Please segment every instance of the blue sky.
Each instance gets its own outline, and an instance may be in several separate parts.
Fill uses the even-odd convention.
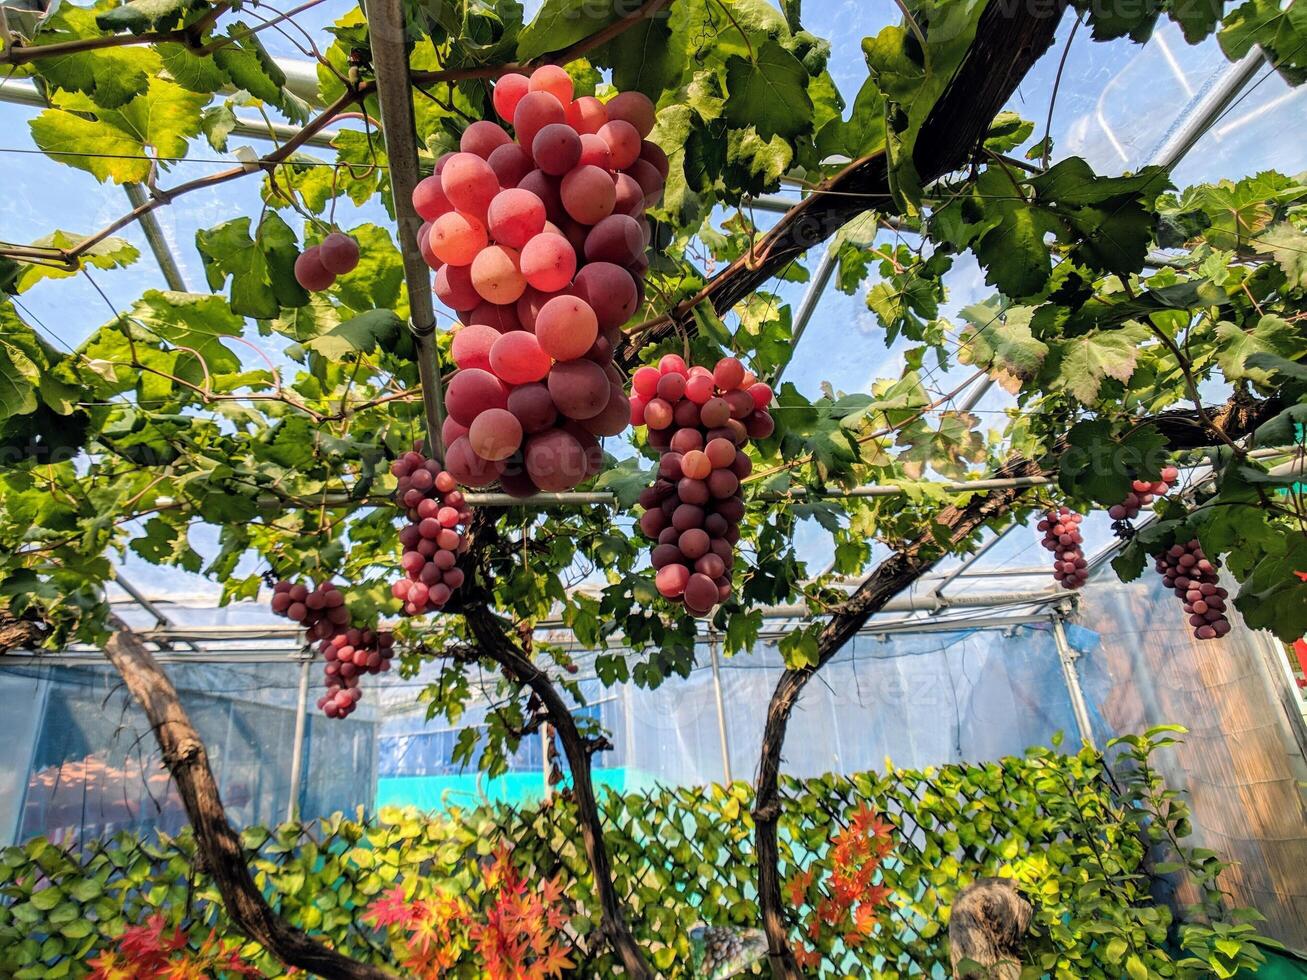
[[[1101,174],[1142,167],[1191,105],[1229,65],[1213,40],[1191,47],[1169,23],[1144,47],[1125,42],[1095,43],[1080,31],[1069,52],[1052,125],[1056,156],[1081,155]],[[38,110],[0,103],[0,159],[6,193],[0,197],[0,239],[26,243],[57,229],[86,234],[124,212],[128,204],[120,187],[98,184],[92,176],[32,153],[27,122]],[[1265,68],[1252,88],[1225,114],[1174,172],[1177,184],[1242,176],[1272,167],[1291,174],[1307,169],[1307,142],[1298,136],[1307,100],[1307,85],[1295,92]],[[823,381],[848,392],[865,390],[874,379],[898,374],[902,345],[888,349],[861,296],[847,297],[831,289],[822,299],[785,377],[808,395],[816,395]],[[900,17],[890,0],[807,0],[803,10],[808,30],[832,41],[831,72],[850,102],[866,74],[859,41]],[[188,285],[202,291],[205,283],[193,240],[196,231],[240,214],[258,214],[258,179],[250,178],[192,194],[157,213]],[[40,284],[21,298],[24,307],[55,342],[74,346],[112,315],[107,304],[83,277]],[[138,227],[121,233],[142,250],[142,260],[127,269],[94,274],[115,307],[126,308],[147,288],[166,288]],[[1023,82],[1009,106],[1036,123],[1036,135],[1041,135],[1058,62],[1072,20],[1065,20],[1057,43]],[[949,277],[950,299],[944,315],[991,295],[973,262],[959,261]],[[165,187],[231,165],[201,141],[193,145],[190,158],[160,180]],[[1026,564],[1043,561],[1034,536],[1015,534],[989,559],[997,564]],[[178,589],[179,573],[130,562],[131,573],[149,591]],[[353,5],[331,0],[301,16],[300,22],[319,38],[326,23]],[[378,205],[356,211],[344,203],[336,217],[345,228],[365,220],[388,224]],[[1009,398],[995,389],[978,408],[997,425]],[[819,563],[826,537],[813,527],[800,536],[804,552]],[[264,41],[276,56],[303,57],[282,36],[265,31]],[[805,287],[787,284],[779,291],[795,305]],[[941,391],[951,387],[947,376],[936,379]]]

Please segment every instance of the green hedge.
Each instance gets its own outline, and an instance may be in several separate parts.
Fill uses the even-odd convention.
[[[1129,776],[1116,783],[1093,750],[1070,756],[1042,748],[997,762],[786,781],[782,832],[783,881],[806,869],[823,870],[831,840],[855,808],[868,803],[896,827],[896,845],[880,872],[892,895],[873,943],[850,950],[837,938],[822,937],[823,976],[894,977],[948,971],[947,928],[948,909],[959,889],[981,875],[1014,877],[1036,909],[1028,952],[1029,974],[1064,977],[1227,976],[1260,960],[1246,912],[1232,917],[1219,908],[1215,878],[1223,865],[1213,855],[1176,848],[1187,830],[1187,811],[1148,766],[1149,753],[1171,741],[1165,729],[1124,741]],[[513,846],[513,862],[534,878],[560,875],[571,902],[577,976],[613,976],[615,967],[594,935],[597,918],[572,806],[560,799],[526,811],[492,806],[434,816],[390,809],[367,821],[337,815],[314,823],[243,832],[258,884],[285,917],[362,960],[393,965],[384,940],[360,921],[361,908],[397,884],[434,881],[455,892],[474,891],[475,860],[506,840]],[[157,910],[196,933],[235,937],[196,857],[190,834],[146,841],[123,836],[88,843],[71,853],[42,838],[0,852],[0,977],[81,976],[90,955]],[[692,977],[688,930],[695,924],[755,926],[750,788],[738,784],[607,796],[604,805],[615,875],[635,933],[666,977]],[[1151,900],[1144,855],[1160,846],[1169,850],[1163,871],[1193,872],[1208,902],[1204,914],[1226,920],[1188,930],[1179,949],[1168,910]],[[245,953],[271,976],[282,974],[277,964],[249,943]],[[796,926],[807,910],[795,909]]]

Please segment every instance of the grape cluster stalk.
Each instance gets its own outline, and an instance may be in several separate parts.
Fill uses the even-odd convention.
[[[567,71],[550,64],[530,75],[503,75],[493,90],[493,106],[515,135],[490,119],[473,122],[462,135],[459,150],[438,158],[434,173],[414,188],[413,205],[425,222],[417,236],[423,257],[435,271],[435,293],[462,323],[453,335],[451,353],[457,367],[445,393],[445,466],[460,484],[479,488],[498,480],[506,492],[520,496],[569,490],[598,473],[603,457],[599,439],[623,432],[631,415],[623,377],[612,361],[624,325],[641,303],[651,231],[644,213],[660,199],[668,171],[667,156],[647,138],[654,125],[654,105],[640,92],[623,92],[606,102],[587,96],[576,97]]]
[[[1036,526],[1042,534],[1041,545],[1054,554],[1053,578],[1065,588],[1074,590],[1083,586],[1088,578],[1088,564],[1083,551],[1083,537],[1080,527],[1084,515],[1073,512],[1068,506],[1050,508]]]
[[[471,513],[453,475],[415,448],[392,462],[391,473],[399,479],[394,499],[407,516],[408,524],[398,534],[403,551],[400,562],[404,577],[392,583],[392,595],[403,603],[403,614],[414,616],[442,608],[465,580],[465,572],[457,566],[458,557],[467,551],[468,543],[462,529],[471,519]]]
[[[1173,545],[1155,559],[1155,570],[1162,575],[1164,584],[1183,600],[1186,614],[1194,636],[1199,639],[1215,639],[1223,637],[1230,632],[1231,626],[1226,615],[1227,590],[1219,585],[1218,562],[1207,558],[1198,540],[1194,539]]]
[[[1133,481],[1131,491],[1122,502],[1111,506],[1108,510],[1109,517],[1115,522],[1129,521],[1137,517],[1143,508],[1152,504],[1155,499],[1165,496],[1177,482],[1180,473],[1176,467],[1168,465],[1161,470],[1160,479],[1155,481],[1139,480]]]
[[[752,472],[751,458],[743,451],[750,438],[767,438],[775,429],[769,410],[772,389],[747,372],[738,358],[723,357],[712,370],[701,366],[688,367],[680,355],[668,354],[657,365],[638,368],[632,377],[631,424],[648,426],[649,445],[661,451],[657,480],[640,494],[640,528],[655,544],[651,556],[657,590],[667,599],[681,603],[695,617],[704,617],[732,594],[731,572],[745,508],[739,485]]]
[[[324,672],[326,691],[317,701],[317,706],[328,718],[345,718],[355,710],[363,694],[358,683],[362,674],[378,674],[390,670],[394,651],[394,637],[390,632],[356,628],[349,628],[323,640],[319,647],[325,661]]]

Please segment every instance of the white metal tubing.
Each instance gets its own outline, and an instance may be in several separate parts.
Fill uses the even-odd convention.
[[[1078,656],[1067,641],[1062,615],[1057,611],[1052,618],[1052,630],[1072,708],[1083,742],[1092,747],[1097,747],[1093,734],[1092,724],[1080,681],[1076,663]]]
[[[287,820],[292,822],[298,816],[304,743],[306,731],[310,676],[313,659],[311,647],[302,650],[291,766]]]
[[[168,286],[172,291],[187,292],[188,288],[154,211],[144,211],[138,219],[149,246]],[[144,187],[136,182],[124,184],[124,190],[133,208],[140,208],[148,202],[148,196]]]
[[[1184,158],[1255,76],[1258,70],[1265,62],[1265,54],[1255,45],[1240,61],[1228,67],[1217,81],[1184,116],[1182,121],[1150,155],[1149,162],[1170,170]]]
[[[709,631],[708,640],[720,745],[723,769],[723,782],[728,785],[733,782],[727,724],[718,653],[718,639],[716,631]]]
[[[821,258],[812,274],[812,278],[799,304],[792,324],[791,351],[791,358],[834,273],[837,260],[837,249],[833,241],[825,249]],[[772,375],[771,382],[773,387],[778,386],[783,375],[786,364],[782,364]]]
[[[881,608],[880,612],[910,611],[915,612],[931,612],[946,608],[986,608],[1035,603],[1044,603],[1067,598],[1068,592],[1060,589],[1028,592],[965,595],[952,600],[931,595],[892,599]],[[797,605],[780,605],[761,608],[764,617],[801,619],[814,618],[807,606]]]

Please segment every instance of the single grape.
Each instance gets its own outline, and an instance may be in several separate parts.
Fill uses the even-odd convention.
[[[534,137],[531,145],[532,155],[539,169],[550,175],[560,177],[574,168],[578,163],[581,153],[581,141],[575,129],[565,123],[559,122],[543,126]]]
[[[412,195],[412,201],[415,209],[420,216],[427,221],[433,221],[441,215],[455,209],[444,192],[440,176],[433,175],[425,178],[415,185]]]
[[[461,369],[477,368],[490,371],[490,351],[495,341],[499,339],[500,333],[487,325],[473,324],[461,328],[455,332],[451,346],[451,354],[456,365]]]
[[[598,130],[610,119],[602,101],[591,96],[582,96],[577,98],[566,108],[566,120],[580,134],[597,134]]]
[[[438,217],[432,224],[429,236],[431,250],[440,261],[455,266],[468,266],[487,245],[488,237],[484,224],[474,216],[457,211],[452,211]]]
[[[518,385],[508,394],[507,405],[508,410],[513,413],[526,433],[535,434],[553,427],[557,419],[557,410],[546,385],[539,383],[531,383]]]
[[[518,103],[514,112],[513,123],[518,142],[524,147],[533,148],[535,137],[545,126],[565,123],[566,114],[562,102],[551,93],[537,90],[528,92]]]
[[[482,487],[494,482],[502,468],[502,463],[495,461],[487,461],[478,456],[473,449],[468,437],[461,437],[447,447],[445,461],[446,468],[460,484],[475,487]]]
[[[491,201],[500,190],[497,177],[485,159],[472,153],[461,152],[456,154],[447,161],[441,173],[441,184],[446,196],[457,210],[478,218],[483,218]]]
[[[581,420],[592,418],[602,412],[609,400],[610,382],[602,368],[590,361],[577,360],[556,363],[550,371],[547,381],[549,391],[559,412],[567,418]]]
[[[474,309],[484,301],[473,285],[469,266],[444,265],[436,273],[434,291],[443,304],[451,309],[459,311],[469,311]]]
[[[543,231],[546,221],[545,204],[532,192],[518,188],[510,188],[499,192],[491,202],[487,214],[487,225],[490,236],[498,243],[519,250],[534,236]]]
[[[343,275],[351,272],[359,265],[360,253],[357,242],[351,237],[340,232],[331,232],[318,247],[319,259],[324,268],[334,275]]]
[[[510,73],[500,77],[493,87],[492,100],[495,110],[500,117],[506,121],[512,121],[519,102],[529,93],[529,80],[526,76],[516,73]]]
[[[294,265],[294,275],[300,286],[312,293],[328,289],[334,282],[336,277],[323,264],[319,246],[313,246],[301,253],[296,259]]]
[[[559,65],[546,64],[535,69],[529,78],[529,91],[534,92],[546,92],[554,96],[561,106],[568,107],[572,100],[574,89],[572,79],[566,70]]]
[[[489,353],[490,368],[498,378],[511,385],[520,385],[540,381],[549,373],[551,362],[549,354],[542,348],[536,336],[526,331],[513,331],[499,336],[493,344]],[[506,399],[504,408],[509,406]]]
[[[605,104],[605,109],[610,120],[623,120],[635,128],[640,138],[647,137],[652,131],[656,121],[656,112],[654,104],[647,96],[637,91],[620,92]]]
[[[597,320],[594,312],[586,302],[573,296],[561,295],[549,300],[540,310],[536,319],[535,334],[541,348],[559,361],[569,361],[582,357],[595,342],[598,332]]]
[[[563,176],[560,188],[561,203],[569,216],[584,225],[595,225],[613,213],[616,197],[614,181],[607,172],[596,166],[578,166]]]
[[[521,270],[526,282],[536,289],[548,293],[556,292],[566,287],[571,281],[576,269],[576,253],[570,244],[560,235],[542,232],[529,240],[521,251]]]
[[[608,145],[611,154],[612,164],[615,169],[625,170],[640,157],[641,139],[639,132],[627,121],[620,119],[612,119],[610,110],[610,121],[602,126],[597,133]]]
[[[606,262],[592,262],[582,267],[575,275],[574,294],[588,303],[595,313],[601,330],[620,328],[634,313],[638,304],[637,288],[633,276],[619,265]]]
[[[608,262],[625,267],[639,257],[643,256],[645,245],[641,222],[626,214],[612,214],[597,223],[586,237],[584,252],[587,262]]]
[[[520,268],[519,254],[516,250],[500,245],[489,245],[478,254],[471,264],[471,276],[473,285],[480,296],[488,302],[499,304],[515,303],[526,288],[526,280]]]
[[[518,450],[523,438],[523,430],[517,418],[506,409],[490,409],[479,414],[470,427],[469,442],[476,454],[483,459],[497,461],[506,459]],[[457,511],[454,511],[454,520],[457,521]]]
[[[582,132],[580,135],[581,151],[577,166],[595,166],[607,172],[611,170],[611,152],[606,142],[595,133]]]
[[[457,371],[445,391],[446,411],[460,423],[470,427],[479,413],[491,408],[507,408],[507,390],[502,382],[492,372],[476,369]],[[492,347],[492,363],[494,351]]]
[[[496,148],[511,143],[511,138],[503,128],[489,120],[479,120],[470,124],[460,137],[460,150],[465,153],[470,153],[486,160]]]
[[[572,489],[585,478],[586,462],[583,448],[575,436],[561,429],[553,429],[528,438],[524,456],[527,471],[533,483],[541,490],[547,492],[562,492]]]
[[[670,166],[667,155],[658,144],[645,139],[641,145],[640,158],[653,166],[665,183],[669,176]]]

